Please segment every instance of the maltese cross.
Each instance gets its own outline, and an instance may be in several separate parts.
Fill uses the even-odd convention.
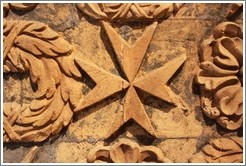
[[[145,129],[149,133],[156,137],[154,129],[136,90],[139,89],[148,94],[158,98],[164,101],[172,104],[182,109],[188,110],[186,105],[181,98],[172,91],[167,85],[168,81],[186,60],[186,56],[184,55],[169,61],[159,68],[140,78],[136,78],[137,74],[155,30],[157,26],[157,22],[154,23],[147,27],[142,36],[132,45],[128,44],[115,30],[109,23],[102,22],[104,28],[107,34],[118,60],[121,69],[125,75],[126,79],[106,71],[91,63],[78,59],[75,60],[80,67],[93,79],[96,85],[89,93],[88,95],[81,99],[74,112],[80,111],[109,97],[124,90],[126,90],[123,103],[124,117],[115,120],[119,122],[116,122],[109,131],[106,137],[107,138],[129,120],[132,119]]]

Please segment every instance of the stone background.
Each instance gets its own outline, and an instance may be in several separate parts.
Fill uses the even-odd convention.
[[[169,85],[174,92],[180,95],[183,100],[189,105],[190,111],[186,113],[182,110],[166,103],[149,96],[143,96],[143,103],[150,119],[157,132],[158,139],[154,139],[150,136],[137,124],[131,121],[120,128],[120,130],[107,140],[109,142],[113,141],[119,137],[130,137],[137,140],[140,144],[157,146],[162,150],[165,156],[174,162],[187,162],[190,157],[201,149],[211,138],[226,137],[230,135],[237,135],[242,136],[242,130],[231,132],[221,128],[212,120],[204,116],[199,105],[199,88],[194,82],[194,77],[197,72],[199,63],[199,46],[201,42],[209,36],[216,25],[226,20],[226,16],[229,8],[229,4],[185,4],[176,15],[164,20],[160,21],[150,44],[138,75],[140,76],[165,64],[168,60],[183,54],[187,55],[187,59],[181,69],[176,72]],[[115,74],[119,74],[119,71],[113,62],[112,54],[112,50],[105,37],[105,33],[98,22],[91,19],[76,8],[75,4],[39,4],[34,10],[23,13],[10,11],[6,19],[11,20],[36,20],[47,24],[53,29],[63,36],[73,47],[73,53],[79,58],[87,59],[108,71]],[[93,147],[97,141],[102,141],[102,137],[112,125],[112,119],[117,119],[115,111],[120,116],[124,115],[120,103],[123,96],[119,95],[110,98],[102,103],[75,115],[72,122],[60,135],[42,143],[34,144],[39,146],[38,154],[33,162],[86,162],[85,158],[89,149]],[[33,98],[33,91],[28,74],[4,74],[4,83],[3,88],[4,102],[30,103]],[[24,157],[30,148],[35,145],[32,143],[4,143],[3,156],[4,162],[20,162]],[[122,36],[130,43],[135,41],[142,33],[145,25],[138,24],[131,24],[113,25]],[[94,85],[90,80],[85,78],[82,82],[85,84],[82,92],[85,96]],[[234,21],[242,24],[242,15]]]

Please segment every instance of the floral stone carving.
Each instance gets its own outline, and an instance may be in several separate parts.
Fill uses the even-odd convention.
[[[105,20],[118,21],[145,20],[157,20],[161,18],[168,18],[172,13],[176,13],[178,10],[183,4],[167,3],[117,3],[113,4],[107,3],[80,3],[82,4],[77,4],[77,7],[85,13],[91,17],[95,19]]]
[[[118,142],[116,142],[111,145],[107,146],[101,145],[97,145],[88,153],[87,158],[87,162],[91,163],[94,162],[110,162],[119,163],[134,163],[151,162],[166,163],[170,163],[171,161],[165,157],[163,155],[162,151],[158,148],[154,146],[140,146],[135,142],[129,139],[124,138],[120,138]]]
[[[224,163],[238,163],[243,162],[243,142],[242,137],[232,136],[234,137],[226,138],[220,138],[211,140],[208,145],[206,145],[202,148],[202,152],[200,153],[195,154],[190,160],[190,162],[196,163],[199,162],[205,163],[206,162],[211,163],[215,162]]]
[[[210,38],[204,41],[202,47],[202,60],[200,64],[200,67],[197,78],[197,82],[200,84],[201,92],[201,106],[204,113],[211,118],[214,119],[223,127],[230,130],[234,130],[239,128],[242,126],[243,118],[243,41],[242,28],[238,25],[232,22],[225,22],[220,24],[214,29],[213,34]]]
[[[45,140],[51,135],[57,134],[63,127],[68,125],[73,114],[72,110],[77,105],[77,101],[81,98],[80,84],[74,79],[82,76],[73,63],[74,62],[69,56],[72,50],[72,46],[59,35],[59,34],[52,30],[46,25],[42,23],[33,21],[10,21],[4,20],[3,33],[3,73],[16,72],[29,72],[31,81],[38,87],[35,93],[35,99],[30,104],[8,103],[4,103],[3,110],[3,130],[4,128],[3,139],[6,142],[14,141],[31,142],[29,141],[39,142]]]
[[[170,103],[184,110],[188,110],[188,105],[166,85],[168,81],[186,60],[185,54],[177,58],[169,61],[162,67],[149,73],[141,78],[135,79],[136,75],[144,57],[146,51],[151,40],[157,25],[157,21],[148,27],[146,29],[142,36],[138,39],[134,45],[130,45],[113,29],[109,23],[103,22],[103,26],[107,34],[115,52],[120,66],[126,77],[125,79],[111,74],[90,63],[77,59],[75,60],[80,67],[94,80],[96,84],[95,88],[91,90],[87,96],[81,99],[79,104],[74,111],[80,111],[118,92],[122,92],[126,89],[127,91],[123,101],[124,111],[124,117],[121,119],[117,119],[117,124],[113,125],[105,137],[108,138],[112,134],[130,119],[134,120],[153,136],[156,136],[154,130],[136,90],[139,89],[162,100]],[[110,86],[107,85],[110,81]]]

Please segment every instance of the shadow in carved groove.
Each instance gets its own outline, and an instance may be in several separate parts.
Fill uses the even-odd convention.
[[[131,119],[128,121],[123,125],[115,132],[108,138],[104,140],[108,144],[117,140],[118,138],[126,136],[127,131],[128,132],[142,144],[145,145],[151,145],[155,139],[157,137],[155,137],[150,134],[138,124],[133,120]]]
[[[120,64],[114,51],[110,43],[110,41],[104,28],[101,28],[100,33],[100,37],[104,45],[104,47],[110,56],[111,59],[113,63],[115,68],[118,72],[121,78],[122,77],[124,79],[126,79],[126,75],[125,74],[120,67]]]

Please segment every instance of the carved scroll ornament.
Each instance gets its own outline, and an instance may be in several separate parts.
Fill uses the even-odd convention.
[[[14,141],[31,142],[31,141],[38,142],[45,140],[50,136],[58,133],[63,127],[68,125],[73,114],[72,110],[77,104],[77,100],[81,99],[80,86],[75,78],[81,77],[80,72],[74,67],[73,60],[69,56],[72,50],[72,46],[59,35],[59,34],[52,30],[46,25],[42,23],[33,21],[10,21],[4,20],[3,31],[3,67],[4,73],[15,72],[28,72],[30,75],[31,82],[38,87],[35,93],[35,99],[30,104],[8,103],[4,103],[3,111],[3,127],[4,131],[3,136],[3,140],[6,142]]]
[[[242,137],[232,136],[234,137],[226,138],[220,138],[211,140],[209,143],[202,148],[202,152],[200,153],[195,154],[190,160],[190,162],[195,163],[199,163],[197,162],[203,163],[207,162],[208,163],[238,163],[243,162],[243,142]]]
[[[122,138],[117,142],[113,143],[112,145],[106,146],[102,145],[98,145],[95,147],[88,153],[87,158],[87,162],[91,163],[94,162],[98,162],[129,163],[134,163],[151,162],[166,163],[170,163],[171,161],[165,157],[163,155],[162,151],[158,148],[154,146],[142,146],[131,140]]]
[[[176,13],[178,10],[183,4],[167,3],[113,3],[115,4],[108,3],[80,3],[82,4],[77,4],[77,7],[82,11],[94,19],[106,20],[115,21],[128,21],[135,20],[133,21],[142,20],[157,20],[161,18],[168,18],[172,13]]]
[[[197,81],[200,85],[201,91],[201,106],[204,113],[211,118],[216,119],[217,122],[223,127],[230,130],[234,130],[239,128],[242,126],[243,118],[243,41],[242,28],[238,25],[232,22],[225,22],[220,24],[214,29],[213,34],[210,38],[204,41],[202,47],[202,60],[198,74]]]

